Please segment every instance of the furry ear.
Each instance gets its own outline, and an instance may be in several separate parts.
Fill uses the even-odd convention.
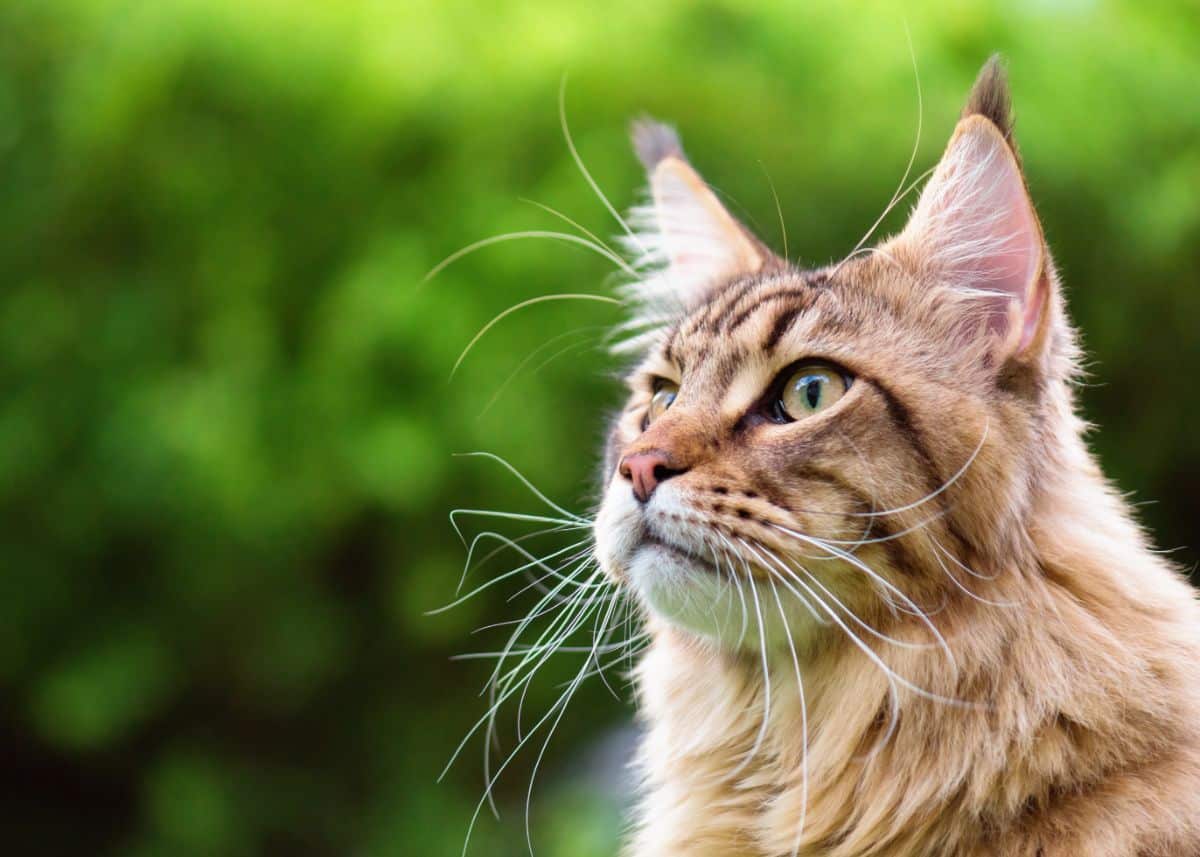
[[[1050,282],[1043,234],[1027,190],[1013,142],[1007,83],[998,59],[994,56],[983,68],[945,152],[898,241],[926,275],[965,298],[976,307],[1007,357],[1027,354],[1040,336],[1047,310]]]
[[[637,257],[638,266],[653,269],[649,276],[632,288],[640,302],[666,310],[693,307],[712,287],[730,279],[762,270],[770,254],[725,208],[685,158],[678,136],[667,126],[644,118],[632,124],[633,145],[649,176],[650,202],[630,213],[637,234],[625,243]]]

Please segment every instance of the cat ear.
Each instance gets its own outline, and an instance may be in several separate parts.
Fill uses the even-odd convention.
[[[696,305],[712,287],[734,278],[758,272],[766,263],[770,253],[731,215],[687,161],[676,133],[670,127],[650,120],[637,120],[631,128],[635,151],[649,173],[650,202],[633,210],[630,217],[638,232],[626,243],[638,257],[638,265],[654,269],[654,274],[636,285],[642,301],[665,304],[686,308]]]
[[[980,325],[996,336],[1005,357],[1028,354],[1042,341],[1050,289],[1049,272],[1042,230],[1030,199],[1011,137],[1010,101],[1004,71],[995,56],[983,68],[945,152],[898,240],[925,274],[968,300],[966,305],[977,308],[986,325]]]

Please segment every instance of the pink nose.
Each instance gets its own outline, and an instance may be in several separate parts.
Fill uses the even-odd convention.
[[[640,503],[644,503],[649,500],[658,484],[672,477],[684,472],[684,470],[672,468],[666,453],[655,450],[627,455],[620,462],[619,471],[622,476],[631,481],[634,495]]]

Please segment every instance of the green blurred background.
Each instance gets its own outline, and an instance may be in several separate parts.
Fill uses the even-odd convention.
[[[456,855],[484,781],[478,740],[439,786],[436,774],[486,704],[478,695],[488,665],[449,656],[495,647],[504,629],[472,635],[473,628],[518,614],[502,587],[441,616],[424,612],[451,599],[465,553],[446,518],[455,505],[538,512],[538,503],[494,462],[451,454],[484,449],[506,457],[556,500],[586,510],[604,410],[620,399],[599,337],[619,316],[603,303],[542,303],[502,321],[447,381],[454,358],[480,327],[511,303],[553,291],[609,291],[609,263],[570,244],[523,241],[485,248],[417,286],[438,260],[477,239],[509,231],[564,226],[522,198],[557,207],[604,236],[618,229],[574,168],[558,128],[557,87],[568,71],[567,111],[582,157],[619,207],[633,202],[642,177],[625,141],[626,120],[644,110],[675,122],[695,163],[769,243],[782,244],[767,174],[779,190],[792,255],[819,265],[848,251],[889,199],[911,149],[918,109],[905,25],[919,61],[925,121],[917,169],[934,163],[979,65],[995,49],[1008,55],[1028,175],[1090,354],[1092,375],[1082,399],[1108,473],[1139,502],[1158,543],[1190,568],[1198,556],[1200,239],[1200,8],[1191,0],[1158,3],[1027,0],[982,4],[620,3],[218,0],[3,2],[0,6],[0,432],[0,829],[6,854]],[[584,857],[614,853],[631,710],[593,681],[564,718],[534,791],[532,826],[538,854]],[[471,854],[523,854],[522,805],[534,753],[523,754],[496,787],[502,821],[481,821]],[[531,688],[528,709],[542,711],[577,665],[567,659]],[[504,711],[500,734],[511,748],[514,711]]]

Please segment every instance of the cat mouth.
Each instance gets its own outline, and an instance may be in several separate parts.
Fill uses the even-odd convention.
[[[690,566],[715,576],[720,576],[721,572],[711,561],[703,558],[694,551],[662,537],[647,529],[643,533],[638,546],[639,550],[646,549],[653,550],[670,555],[676,561]]]

